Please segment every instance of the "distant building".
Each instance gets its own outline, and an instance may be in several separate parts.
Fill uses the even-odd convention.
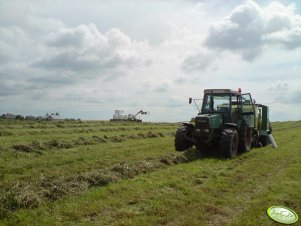
[[[10,113],[6,113],[2,115],[1,118],[6,119],[15,119],[16,117],[14,114]]]
[[[58,113],[54,113],[48,114],[47,112],[45,116],[42,116],[42,119],[49,120],[62,120],[62,118],[61,118],[59,113],[57,112]]]

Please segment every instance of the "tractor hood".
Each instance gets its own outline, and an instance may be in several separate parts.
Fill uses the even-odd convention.
[[[220,128],[220,127],[222,123],[222,118],[221,114],[202,114],[195,117],[195,127],[199,129],[216,129]]]

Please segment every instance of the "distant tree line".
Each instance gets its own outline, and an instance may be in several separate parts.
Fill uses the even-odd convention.
[[[49,114],[47,112],[45,116],[34,116],[30,115],[28,116],[24,116],[19,114],[17,115],[10,113],[1,114],[0,119],[19,120],[38,120],[55,121],[68,120],[75,121],[76,119],[70,118],[70,119],[60,117],[60,115],[57,111],[57,113],[53,113]],[[77,120],[81,120],[79,119],[77,119]]]

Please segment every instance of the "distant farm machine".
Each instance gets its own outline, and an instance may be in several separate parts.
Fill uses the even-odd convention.
[[[223,153],[225,157],[232,158],[236,156],[238,152],[248,152],[253,147],[258,147],[265,146],[271,143],[274,147],[278,147],[272,135],[272,128],[269,119],[269,107],[261,104],[256,104],[249,93],[242,94],[240,88],[237,92],[229,89],[206,89],[204,92],[202,107],[197,116],[193,118],[190,122],[183,122],[181,126],[177,129],[175,139],[175,147],[176,151],[183,151],[195,145],[195,146],[202,151],[206,146],[208,151],[208,147],[216,147]],[[196,99],[189,98],[190,105],[194,101],[196,105]]]
[[[110,121],[127,121],[138,122],[142,122],[142,120],[138,118],[136,117],[141,114],[141,115],[145,115],[149,114],[148,112],[141,110],[139,111],[135,114],[124,114],[124,111],[122,110],[115,110],[115,113],[113,115],[113,119],[110,119]]]

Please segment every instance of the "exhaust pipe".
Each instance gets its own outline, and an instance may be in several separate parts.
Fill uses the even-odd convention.
[[[270,131],[267,131],[268,137],[271,143],[273,148],[277,148],[278,147],[275,140]]]

